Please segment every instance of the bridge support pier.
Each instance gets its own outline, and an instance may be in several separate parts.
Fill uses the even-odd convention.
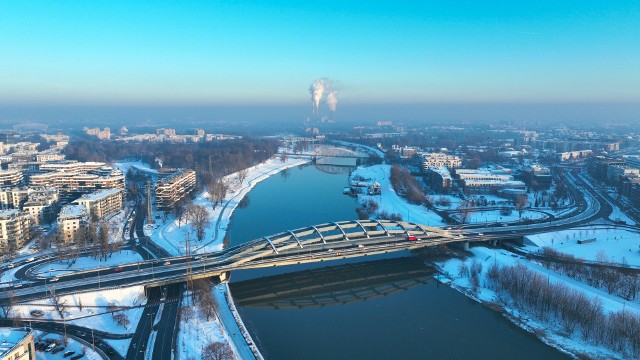
[[[464,251],[468,251],[469,249],[469,242],[467,241],[465,241],[461,243],[462,247]]]
[[[219,276],[219,278],[220,282],[224,282],[229,280],[230,278],[230,272],[222,272]]]
[[[492,246],[495,246],[493,247],[497,246],[497,240],[491,240],[491,242],[490,242]]]

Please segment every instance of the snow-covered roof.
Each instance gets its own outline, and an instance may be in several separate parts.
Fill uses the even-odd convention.
[[[24,339],[32,333],[31,328],[0,328],[0,357],[3,357],[8,354]]]
[[[60,218],[69,217],[73,217],[84,216],[88,214],[86,207],[83,205],[65,205],[61,210],[59,216]]]
[[[451,175],[449,170],[447,167],[443,166],[433,166],[429,167],[429,170],[440,175],[443,179],[451,179]]]
[[[92,201],[96,201],[111,195],[121,192],[123,190],[120,188],[116,188],[112,189],[104,189],[100,190],[87,194],[82,195],[80,198],[73,202]]]

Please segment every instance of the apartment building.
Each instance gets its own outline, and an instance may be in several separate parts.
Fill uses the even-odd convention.
[[[32,218],[33,223],[35,226],[52,221],[58,210],[58,204],[59,194],[57,188],[49,188],[47,189],[30,189],[31,191],[28,196],[28,199],[22,206],[23,211],[29,214]]]
[[[88,194],[83,195],[72,203],[75,204],[84,206],[88,211],[89,216],[99,219],[122,210],[123,204],[124,190],[119,188],[113,189],[104,189]]]
[[[69,243],[73,242],[77,233],[81,227],[85,226],[88,220],[89,216],[87,208],[83,205],[65,205],[61,210],[57,220],[58,230],[65,243]]]
[[[196,176],[195,171],[189,170],[181,169],[157,182],[155,187],[156,203],[157,209],[165,211],[171,209],[176,202],[187,196],[190,192],[194,190],[196,185]]]
[[[67,171],[61,170],[34,175],[30,177],[30,186],[37,187],[54,187],[59,190],[61,199],[66,200],[72,199],[80,194],[90,193],[100,189],[124,188],[125,184],[125,177],[120,170],[116,169],[102,167],[85,173],[71,170]]]
[[[421,154],[423,158],[423,167],[425,171],[432,167],[446,167],[450,169],[460,168],[462,165],[462,161],[460,157],[455,155],[449,155],[442,153],[429,153],[427,154]]]
[[[0,329],[0,360],[36,360],[36,353],[34,341],[34,336],[31,328],[25,327],[16,328],[2,327]]]
[[[30,238],[30,234],[31,216],[16,209],[11,209],[9,210],[0,210],[0,253],[5,253],[9,251],[17,249],[23,246]]]
[[[23,174],[21,170],[15,169],[9,170],[0,170],[0,186],[9,186],[14,187],[23,185]]]

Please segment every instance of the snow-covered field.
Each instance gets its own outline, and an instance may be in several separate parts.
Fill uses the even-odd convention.
[[[640,313],[640,304],[633,302],[627,302],[617,296],[611,295],[606,292],[589,286],[552,271],[546,269],[540,265],[525,260],[504,250],[475,247],[470,250],[477,262],[481,264],[480,286],[475,292],[469,277],[460,275],[459,270],[463,260],[457,259],[451,259],[438,264],[445,277],[442,281],[447,283],[451,282],[452,286],[478,301],[494,303],[499,303],[500,301],[497,293],[487,287],[487,271],[492,264],[496,263],[502,266],[508,265],[523,264],[529,269],[544,275],[550,283],[561,282],[570,288],[582,291],[590,297],[597,297],[602,301],[603,309],[610,312],[624,309]],[[553,346],[574,354],[589,354],[591,358],[614,359],[619,359],[623,358],[622,354],[615,353],[603,347],[585,343],[579,334],[567,335],[558,324],[541,323],[513,307],[506,306],[504,309],[508,317],[518,325],[542,337],[543,341]],[[466,263],[470,264],[470,259],[466,259]]]
[[[290,155],[284,162],[279,159],[271,159],[248,169],[247,175],[243,182],[239,182],[236,174],[227,175],[226,180],[231,186],[230,190],[222,204],[212,210],[209,200],[209,194],[205,191],[196,198],[193,203],[204,206],[210,214],[211,221],[205,232],[205,237],[201,242],[197,241],[190,225],[184,221],[180,224],[174,215],[168,215],[165,219],[161,217],[153,230],[145,230],[156,243],[163,247],[173,255],[178,255],[184,251],[184,241],[189,231],[192,244],[192,253],[220,251],[223,246],[223,241],[231,215],[242,199],[255,185],[267,178],[285,169],[308,163],[310,159],[298,158]]]
[[[487,211],[474,211],[469,213],[466,220],[466,223],[483,223],[492,224],[497,222],[501,223],[506,222],[514,222],[526,220],[535,220],[548,218],[548,215],[539,211],[527,210],[523,210],[521,215],[517,210],[513,210],[509,215],[502,215],[500,210],[489,210]],[[450,216],[457,220],[461,220],[461,213],[456,213]]]
[[[119,334],[131,333],[135,332],[135,327],[143,311],[143,307],[146,303],[143,286],[134,286],[125,288],[105,290],[64,296],[60,297],[60,302],[65,304],[64,317],[68,323],[103,331]],[[30,313],[35,310],[43,311],[44,315],[37,319],[62,320],[54,307],[51,299],[40,300],[35,304],[28,304],[16,305],[14,312],[24,319],[33,317]],[[129,307],[135,307],[121,311],[127,316],[130,323],[128,326],[119,325],[113,318],[112,314],[107,311],[106,307],[110,305]]]
[[[37,276],[46,277],[51,277],[77,271],[81,271],[87,269],[113,267],[121,264],[142,261],[142,257],[136,252],[129,250],[122,250],[111,254],[105,259],[96,259],[90,256],[86,257],[80,257],[73,262],[67,260],[57,261],[52,261],[42,265],[33,270],[32,274]]]
[[[527,240],[533,244],[526,247],[530,251],[538,251],[545,247],[550,247],[560,252],[573,255],[576,257],[586,260],[597,261],[599,256],[606,256],[609,262],[620,263],[624,260],[630,265],[640,266],[640,232],[626,229],[615,229],[599,226],[601,227],[588,227],[577,229],[558,231],[525,236]],[[586,240],[588,239],[597,239],[592,243],[578,244],[578,240]]]
[[[378,203],[380,210],[384,210],[390,213],[397,213],[401,215],[403,220],[433,226],[445,225],[440,216],[430,211],[424,206],[410,204],[396,193],[393,188],[390,181],[390,175],[391,165],[380,164],[368,167],[359,167],[352,173],[352,177],[358,176],[368,180],[369,183],[378,182],[381,186],[382,191],[380,195],[371,196],[365,195],[358,196],[359,200],[364,202],[370,199]]]

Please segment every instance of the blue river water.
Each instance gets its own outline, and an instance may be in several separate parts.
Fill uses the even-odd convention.
[[[353,277],[364,276],[365,281],[352,278],[349,271],[340,268],[356,262],[362,264],[365,260],[353,260],[319,264],[239,271],[231,274],[231,290],[251,279],[259,279],[257,284],[265,284],[267,294],[287,298],[274,305],[255,303],[244,305],[241,299],[237,300],[238,308],[245,323],[266,359],[568,359],[565,355],[543,343],[534,336],[514,325],[504,317],[448,287],[431,280],[431,271],[422,263],[410,265],[410,270],[399,269],[395,278],[381,278],[376,271],[384,262],[373,261],[387,258],[408,257],[409,253],[366,259],[371,266]],[[341,193],[347,183],[348,175],[321,172],[312,165],[290,169],[283,174],[273,176],[257,185],[248,195],[248,205],[234,212],[228,234],[230,246],[274,233],[320,223],[355,219],[356,200]],[[296,273],[278,282],[271,282],[265,277],[285,273]],[[303,284],[313,290],[300,294],[291,294],[302,285],[295,284]],[[323,275],[295,275],[311,269],[319,270]],[[330,289],[328,283],[340,283],[337,289]],[[265,295],[258,294],[253,299],[261,299]],[[334,273],[340,278],[331,278]]]

